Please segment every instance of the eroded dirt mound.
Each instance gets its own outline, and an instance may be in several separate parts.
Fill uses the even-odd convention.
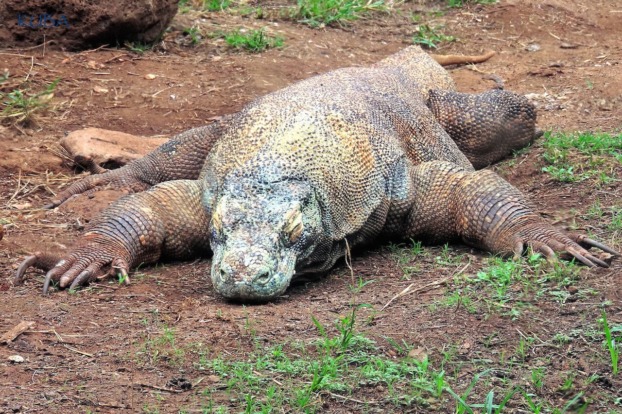
[[[13,0],[0,3],[0,46],[32,46],[47,42],[72,50],[82,49],[107,44],[113,46],[129,41],[135,41],[149,43],[157,40],[169,24],[176,13],[178,0],[152,0],[146,1],[124,0],[109,2],[88,2],[77,0],[31,0],[25,1]]]

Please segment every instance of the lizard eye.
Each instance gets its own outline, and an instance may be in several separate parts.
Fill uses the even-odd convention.
[[[302,235],[304,227],[302,219],[302,214],[299,208],[296,208],[291,210],[286,214],[285,219],[284,234],[285,242],[290,245],[295,243]]]

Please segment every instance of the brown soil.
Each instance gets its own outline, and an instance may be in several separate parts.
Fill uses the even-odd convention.
[[[37,209],[76,176],[59,154],[57,142],[68,132],[85,127],[112,129],[138,135],[174,134],[237,110],[255,97],[334,68],[372,63],[410,44],[414,29],[410,12],[421,12],[459,40],[445,45],[437,52],[475,54],[494,49],[498,55],[483,64],[449,69],[461,91],[482,91],[495,86],[485,75],[494,73],[504,79],[507,89],[530,95],[538,103],[540,128],[557,131],[619,131],[622,126],[622,9],[612,0],[516,0],[488,6],[474,5],[451,9],[438,18],[424,13],[436,4],[407,3],[398,7],[402,13],[380,14],[341,28],[312,29],[286,20],[256,20],[225,12],[209,14],[205,20],[192,13],[177,16],[169,33],[155,50],[139,55],[124,49],[105,49],[76,53],[41,48],[2,50],[2,68],[41,87],[59,78],[51,111],[37,116],[29,125],[0,127],[0,224],[4,224],[4,238],[0,242],[0,335],[22,321],[35,321],[35,328],[8,345],[0,345],[0,412],[138,412],[149,406],[164,412],[201,408],[201,391],[214,377],[197,369],[190,354],[182,365],[138,362],[141,344],[167,326],[175,328],[178,344],[203,342],[213,355],[243,356],[254,348],[257,336],[267,344],[318,337],[311,315],[328,327],[348,312],[352,297],[350,272],[342,265],[320,280],[291,288],[284,297],[268,305],[246,307],[226,302],[215,294],[208,280],[209,260],[141,269],[128,287],[104,282],[73,296],[64,291],[41,296],[41,276],[33,277],[22,286],[13,286],[12,277],[23,256],[38,250],[62,251],[72,244],[86,222],[121,193],[111,190],[76,199],[51,212]],[[452,255],[465,254],[457,265],[440,265],[431,259],[411,262],[420,270],[409,279],[385,245],[353,258],[354,275],[375,281],[362,289],[355,300],[372,305],[376,310],[362,309],[358,328],[392,355],[386,336],[426,350],[436,365],[444,349],[455,348],[459,359],[451,385],[462,392],[482,366],[508,369],[513,382],[528,388],[530,367],[506,367],[497,361],[514,352],[522,336],[538,338],[529,355],[546,369],[545,387],[532,393],[560,408],[580,391],[590,404],[587,412],[615,412],[622,382],[613,376],[600,339],[588,342],[582,334],[569,343],[555,347],[545,346],[556,335],[597,326],[602,303],[608,301],[609,324],[622,324],[622,262],[617,258],[610,269],[583,270],[572,288],[593,293],[562,302],[542,297],[515,319],[482,305],[474,314],[461,307],[439,312],[432,308],[452,283],[398,299],[383,311],[379,311],[392,297],[412,283],[414,289],[448,277],[471,261],[464,274],[474,276],[488,255],[460,246],[452,247]],[[531,150],[493,167],[528,195],[546,216],[558,226],[576,226],[621,250],[620,231],[608,230],[606,220],[588,221],[581,216],[597,197],[604,208],[622,204],[621,166],[612,171],[617,180],[601,188],[588,181],[571,184],[556,183],[542,172],[542,149],[538,143]],[[286,38],[284,48],[253,55],[229,51],[220,40],[207,39],[194,48],[179,29],[197,24],[205,33],[240,27],[263,27]],[[451,412],[456,403],[448,396],[433,407],[363,406],[356,402],[385,394],[376,388],[355,391],[350,399],[323,393],[323,412]],[[167,392],[167,380],[180,377],[205,382],[186,392]],[[576,375],[573,393],[560,393],[559,387],[570,370]],[[487,386],[476,387],[473,399],[483,403],[487,391],[504,380],[498,378]],[[228,400],[225,390],[213,398],[239,412],[244,404]],[[7,358],[18,353],[26,359],[22,364],[9,362]],[[255,327],[253,339],[245,328],[249,318]],[[432,256],[441,254],[441,248],[428,248]],[[518,412],[519,402],[506,412]],[[587,381],[595,373],[601,380]]]

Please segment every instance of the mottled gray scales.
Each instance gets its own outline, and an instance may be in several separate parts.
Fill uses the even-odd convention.
[[[618,254],[606,246],[579,235],[567,235],[546,223],[515,188],[490,171],[474,171],[531,142],[537,135],[535,109],[525,98],[507,91],[493,91],[478,95],[458,94],[448,73],[418,47],[410,47],[369,68],[346,68],[311,78],[253,101],[242,110],[214,124],[182,133],[144,158],[115,171],[91,176],[66,189],[52,203],[57,206],[75,194],[93,191],[107,185],[139,192],[120,199],[96,219],[67,256],[54,262],[49,255],[38,253],[26,259],[16,274],[20,282],[29,265],[50,270],[46,276],[45,292],[51,280],[60,280],[60,287],[77,286],[109,272],[125,274],[133,267],[165,258],[182,259],[212,254],[211,278],[216,290],[225,297],[246,300],[268,300],[284,293],[292,279],[304,273],[326,271],[351,248],[387,239],[399,240],[412,238],[430,242],[457,240],[494,252],[520,254],[528,245],[553,260],[555,252],[566,251],[588,266],[608,266],[585,249],[594,246]]]

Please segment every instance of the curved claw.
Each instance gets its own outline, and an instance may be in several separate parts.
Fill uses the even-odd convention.
[[[589,267],[596,267],[596,265],[589,259],[588,259],[580,253],[575,249],[568,247],[566,251],[571,254],[571,255],[582,263]]]
[[[35,254],[27,257],[20,265],[16,272],[14,279],[14,284],[17,285],[24,283],[24,276],[27,269],[34,265],[38,262],[38,258]]]
[[[71,284],[69,288],[70,291],[74,291],[76,287],[80,286],[89,280],[89,279],[91,275],[91,271],[89,270],[84,270],[77,276]]]
[[[42,292],[44,294],[42,295],[47,295],[49,287],[53,273],[54,269],[52,269],[46,273],[45,279]]]
[[[591,259],[590,260],[595,263],[599,266],[605,268],[609,268],[610,266],[609,264],[604,261],[601,260],[595,257],[591,257]]]
[[[26,273],[29,268],[33,267],[47,271],[51,269],[60,261],[60,257],[52,254],[46,253],[37,252],[32,255],[25,258],[18,268],[15,275],[14,280],[14,284],[17,285],[21,284],[25,281],[26,277],[25,278]]]
[[[553,249],[547,245],[543,243],[539,242],[532,242],[531,245],[532,249],[536,252],[541,254],[545,257],[547,261],[551,262],[555,262],[558,260]]]
[[[554,228],[540,220],[525,225],[514,237],[511,243],[516,254],[517,248],[525,244],[529,245],[534,251],[542,254],[546,257],[548,261],[555,261],[560,253],[565,258],[573,258],[589,267],[600,267],[607,268],[611,266],[604,257],[598,257],[587,250],[591,247],[596,247],[610,254],[619,255],[616,251],[605,245],[588,238],[580,234],[567,234]]]
[[[602,250],[615,256],[622,256],[621,252],[618,252],[606,245],[589,238],[583,235],[573,235],[573,239],[578,243],[584,245],[588,247],[595,247]]]

